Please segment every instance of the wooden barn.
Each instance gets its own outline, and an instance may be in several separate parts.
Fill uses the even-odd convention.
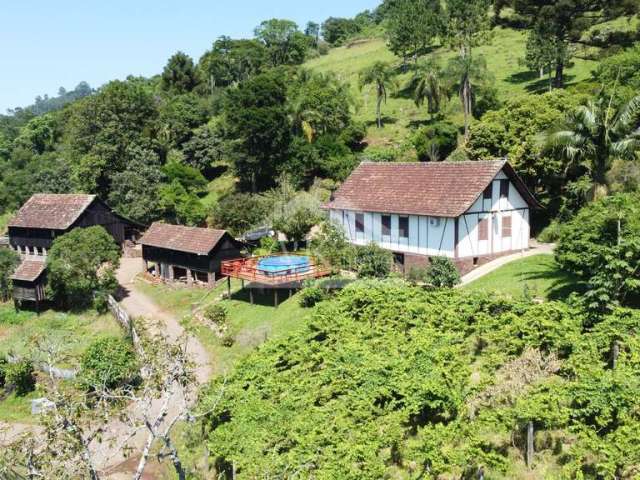
[[[155,276],[166,281],[184,282],[190,285],[194,284],[213,285],[221,276],[221,262],[225,260],[241,258],[242,245],[224,230],[180,226],[160,223],[154,223],[139,241],[142,246],[142,253],[146,271],[150,272]]]
[[[56,238],[75,228],[101,225],[111,234],[116,242],[121,245],[127,240],[135,240],[144,227],[117,214],[95,195],[73,194],[35,194],[23,205],[7,226],[10,246],[22,255],[45,256]]]
[[[530,211],[541,207],[537,201],[506,160],[485,161],[405,163],[378,163],[362,162],[323,207],[328,210],[332,221],[343,229],[348,240],[355,245],[365,245],[372,242],[393,252],[397,268],[402,271],[427,265],[430,257],[443,256],[451,258],[463,274],[499,256],[528,249],[530,236]]]
[[[116,242],[122,246],[126,240],[135,240],[144,227],[115,213],[102,201],[94,195],[74,194],[35,194],[24,204],[8,224],[8,246],[20,254],[22,261],[13,276],[13,298],[16,303],[34,302],[38,308],[44,298],[44,287],[46,283],[46,256],[54,240],[73,229],[101,225],[111,234]]]

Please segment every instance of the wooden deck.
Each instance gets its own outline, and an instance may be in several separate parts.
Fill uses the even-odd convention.
[[[331,275],[331,270],[318,264],[311,258],[309,264],[302,267],[292,267],[286,271],[277,273],[265,271],[259,267],[260,260],[267,257],[252,257],[227,261],[223,261],[221,265],[221,274],[225,276],[274,287],[300,284],[305,281],[325,277]]]

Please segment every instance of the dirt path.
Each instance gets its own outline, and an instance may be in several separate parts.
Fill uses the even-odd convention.
[[[124,294],[120,302],[132,318],[144,318],[151,321],[150,326],[154,325],[162,328],[162,333],[173,340],[178,339],[185,332],[178,319],[169,313],[163,310],[147,296],[135,288],[135,278],[142,270],[143,266],[141,258],[123,258],[117,274],[117,278]],[[105,477],[113,480],[129,477],[135,470],[138,463],[131,458],[138,458],[138,452],[142,450],[146,437],[146,431],[140,431],[129,441],[129,446],[134,448],[134,452],[127,458],[118,451],[118,447],[104,442],[100,445],[95,445],[99,460],[97,467],[102,471]],[[195,364],[195,374],[199,384],[205,384],[213,374],[210,359],[206,350],[200,342],[192,336],[188,336],[187,347],[187,352]],[[115,419],[107,428],[109,438],[124,438],[129,432],[128,427]],[[179,413],[176,408],[170,407],[165,423],[171,422]],[[170,405],[180,405],[182,398],[177,396],[171,400]],[[160,408],[160,401],[152,405],[152,410]],[[153,469],[151,460],[148,468]]]
[[[462,277],[461,282],[458,286],[459,287],[466,285],[490,273],[507,264],[520,259],[541,254],[552,254],[555,247],[555,244],[543,244],[532,241],[531,248],[526,251],[498,258],[475,269],[466,275]]]

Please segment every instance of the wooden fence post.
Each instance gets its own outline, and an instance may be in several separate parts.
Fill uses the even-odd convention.
[[[527,465],[530,469],[533,463],[534,447],[534,428],[533,421],[529,421],[527,427],[527,441],[526,462]]]
[[[611,352],[611,368],[615,370],[615,369],[617,365],[617,361],[620,351],[620,345],[618,341],[614,340],[612,345]]]

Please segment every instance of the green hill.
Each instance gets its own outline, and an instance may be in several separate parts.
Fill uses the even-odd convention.
[[[375,92],[368,90],[360,91],[358,87],[358,76],[360,71],[377,61],[389,62],[401,67],[402,61],[387,49],[385,40],[381,38],[373,38],[354,41],[346,46],[333,49],[326,55],[308,61],[304,66],[316,72],[333,72],[341,79],[351,84],[354,96],[359,100],[356,118],[369,124],[367,140],[370,148],[389,146],[401,146],[406,142],[408,133],[427,117],[426,110],[416,107],[409,93],[402,91],[411,77],[411,72],[398,74],[398,91],[391,95],[383,109],[383,114],[386,120],[384,128],[379,129],[373,124],[375,119]],[[486,60],[488,69],[495,78],[495,84],[500,99],[504,100],[514,95],[546,91],[548,83],[546,79],[541,80],[520,63],[525,54],[526,32],[506,28],[498,27],[493,30],[491,42],[474,50],[474,55],[482,55]],[[567,84],[571,86],[589,79],[596,62],[575,57],[572,65],[567,71]],[[447,116],[458,124],[462,125],[461,109],[457,97],[453,97],[446,109]],[[445,48],[437,48],[432,54],[444,62],[453,56],[454,52]]]

